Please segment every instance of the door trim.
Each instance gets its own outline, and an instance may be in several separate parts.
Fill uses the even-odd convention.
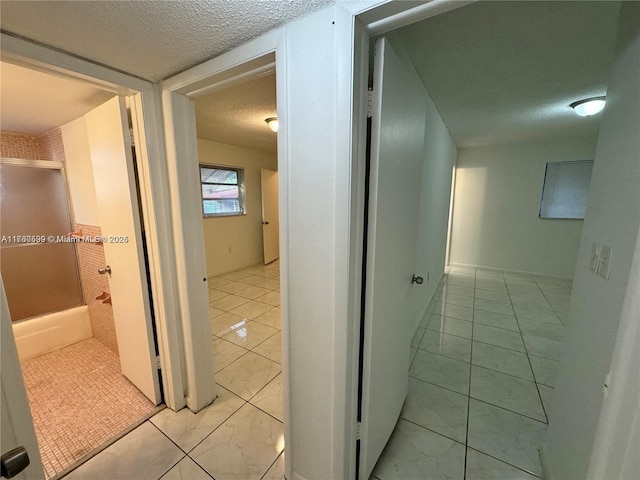
[[[139,161],[141,194],[143,199],[142,206],[149,250],[149,264],[154,302],[155,319],[158,332],[159,355],[161,360],[164,401],[171,409],[178,410],[185,405],[184,383],[182,369],[182,344],[179,312],[177,308],[177,286],[173,256],[174,249],[171,232],[171,217],[168,205],[169,192],[164,150],[159,89],[157,85],[68,54],[2,33],[1,38],[1,56],[2,60],[53,75],[83,81],[97,87],[120,95],[132,97],[136,108],[132,110],[136,140],[136,151]]]
[[[228,52],[165,80],[161,83],[164,119],[165,141],[170,188],[173,193],[171,201],[172,216],[174,220],[173,236],[176,247],[175,257],[180,295],[179,306],[183,320],[182,325],[185,332],[185,361],[187,373],[186,383],[188,388],[187,403],[195,412],[215,399],[211,353],[210,331],[208,307],[209,303],[198,166],[197,137],[193,99],[236,81],[247,81],[275,67],[272,56],[276,56],[275,69],[283,69],[283,58],[277,53],[282,51],[284,40],[283,29],[277,29]],[[286,175],[279,175],[280,205],[280,245],[286,245],[286,206]],[[286,171],[286,157],[285,153],[286,131],[281,130],[278,135],[278,157],[279,171]],[[281,291],[282,314],[283,318],[282,333],[284,339],[288,338],[287,321],[287,293],[286,288]],[[284,392],[289,391],[287,371],[288,361],[286,345],[283,354],[283,368]],[[277,95],[279,117],[285,122],[285,95]],[[286,255],[281,255],[281,283],[287,285]],[[276,77],[276,91],[285,91],[282,78]],[[285,418],[288,417],[287,395],[285,393]],[[285,422],[285,439],[290,436]]]

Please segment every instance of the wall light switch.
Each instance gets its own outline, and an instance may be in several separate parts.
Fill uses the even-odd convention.
[[[612,254],[612,247],[608,245],[601,245],[600,258],[598,271],[598,275],[607,280],[609,279],[610,273],[610,269]]]
[[[589,259],[589,265],[588,267],[591,272],[598,274],[598,270],[600,266],[600,261],[601,245],[595,242],[592,243],[591,253]]]

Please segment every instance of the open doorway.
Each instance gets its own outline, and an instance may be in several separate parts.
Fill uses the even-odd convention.
[[[78,81],[63,79],[14,65],[2,63],[3,130],[2,135],[2,277],[11,319],[12,325],[46,477],[53,478],[64,474],[149,416],[162,401],[156,357],[142,235],[128,117],[124,98]]]
[[[265,422],[275,431],[282,431],[283,413],[282,384],[282,348],[280,294],[277,133],[277,126],[269,122],[277,121],[276,98],[276,75],[274,66],[256,76],[228,82],[224,87],[195,98],[195,107],[199,168],[202,187],[202,211],[209,291],[209,317],[212,341],[214,374],[218,396],[237,397],[247,402],[243,412],[239,412],[230,419],[232,423],[240,419]],[[219,465],[202,458],[206,469],[215,476],[227,469],[244,470],[245,465]],[[264,466],[265,472],[280,454],[280,445],[273,450],[274,454]],[[210,442],[220,441],[214,432]],[[283,468],[280,460],[275,468]],[[202,448],[207,448],[205,439]]]
[[[557,376],[582,226],[580,218],[547,218],[539,211],[545,178],[552,164],[566,165],[594,158],[601,116],[580,118],[570,106],[579,99],[603,96],[614,57],[620,4],[560,4],[477,2],[389,32],[376,40],[373,92],[373,159],[376,139],[383,147],[394,139],[392,133],[410,113],[409,87],[397,87],[400,70],[407,85],[418,85],[423,93],[413,96],[410,103],[426,102],[426,128],[391,151],[416,141],[423,153],[420,209],[414,266],[413,286],[411,270],[393,280],[372,275],[389,255],[404,259],[390,249],[381,253],[381,262],[374,258],[367,286],[384,285],[376,292],[386,308],[394,300],[386,298],[396,285],[396,311],[407,306],[415,310],[401,315],[407,323],[393,323],[394,331],[409,326],[400,342],[401,374],[409,383],[393,389],[395,402],[387,401],[372,415],[367,410],[383,395],[369,397],[376,375],[397,379],[383,368],[392,363],[381,357],[371,361],[365,379],[363,445],[373,457],[364,457],[360,478],[392,479],[400,472],[409,479],[445,475],[475,477],[491,470],[507,477],[544,475],[538,454],[548,423]],[[379,153],[380,166],[372,164],[372,192],[381,194],[369,204],[378,228],[396,224],[407,209],[406,205],[386,220],[374,208],[389,216],[396,190],[392,188],[400,155]],[[454,205],[451,258],[455,266],[445,269],[448,206]],[[365,327],[365,339],[382,331],[374,318],[379,307]],[[582,56],[590,56],[588,69],[568,68]],[[398,245],[374,230],[368,241]],[[456,166],[454,201],[449,196],[452,166]],[[569,18],[579,18],[569,36],[564,28]],[[377,338],[389,352],[391,334]],[[375,341],[365,345],[366,354],[374,358]],[[400,105],[403,115],[391,117],[392,109]],[[380,418],[390,416],[385,434]],[[518,454],[508,450],[514,443],[522,446]],[[387,178],[374,177],[386,168]],[[425,462],[420,466],[407,452]],[[386,188],[394,197],[382,198]],[[596,24],[600,35],[591,35]],[[401,167],[412,168],[408,160]]]

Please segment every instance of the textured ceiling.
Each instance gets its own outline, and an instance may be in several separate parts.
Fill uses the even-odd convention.
[[[264,119],[276,116],[276,77],[274,72],[260,78],[224,89],[213,94],[195,98],[197,134],[200,138],[272,152],[276,152],[276,133],[272,132],[266,123]]]
[[[604,94],[615,43],[620,2],[572,1],[524,2],[489,1],[476,3],[426,20],[399,30],[400,36],[428,90],[458,146],[470,146],[507,143],[556,136],[597,134],[601,114],[590,118],[579,118],[567,105],[582,98]]]
[[[8,131],[36,135],[48,132],[52,129],[76,119],[111,98],[115,94],[100,90],[79,81],[65,79],[38,72],[0,61],[0,128],[4,131]]]
[[[0,23],[2,30],[37,41],[131,74],[156,82],[202,62],[286,23],[291,20],[335,3],[335,0],[218,0],[172,1],[13,1],[1,0]]]

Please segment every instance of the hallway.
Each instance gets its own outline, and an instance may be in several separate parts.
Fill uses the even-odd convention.
[[[571,282],[562,279],[453,267],[444,278],[413,340],[409,390],[398,424],[374,471],[372,480],[457,478],[525,480],[544,477],[537,453],[544,437],[561,352],[565,318],[571,292]]]

